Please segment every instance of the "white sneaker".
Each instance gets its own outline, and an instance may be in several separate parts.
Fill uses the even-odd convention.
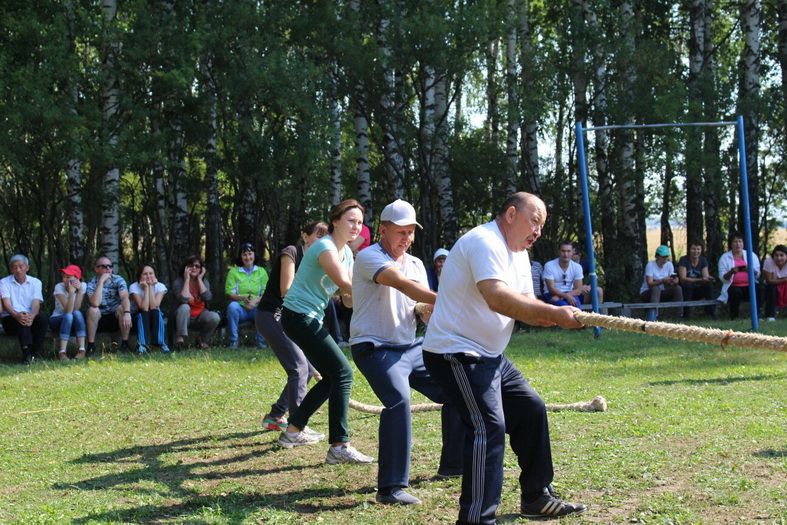
[[[366,464],[375,462],[373,458],[362,453],[350,445],[346,445],[337,447],[330,446],[326,458],[326,463],[330,464],[351,463]]]
[[[775,318],[773,317],[769,317],[765,319],[767,320],[765,321],[771,322],[775,322]]]
[[[317,439],[319,441],[321,441],[325,439],[325,434],[319,432],[314,430],[307,426],[302,429],[302,432]]]
[[[301,431],[296,433],[292,433],[285,431],[280,434],[278,440],[278,444],[285,448],[292,448],[298,446],[309,445],[317,443],[321,440],[314,436]]]

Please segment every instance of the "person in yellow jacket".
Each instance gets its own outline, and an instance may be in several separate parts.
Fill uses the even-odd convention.
[[[254,246],[248,242],[241,245],[236,266],[231,267],[226,278],[225,292],[230,302],[227,309],[227,319],[230,336],[229,343],[230,348],[238,348],[238,328],[241,323],[254,322],[257,306],[266,287],[268,280],[268,272],[263,268],[255,265],[256,253]],[[265,347],[265,340],[257,333],[256,338],[259,349]]]

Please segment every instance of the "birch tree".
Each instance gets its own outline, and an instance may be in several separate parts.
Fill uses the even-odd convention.
[[[518,22],[520,55],[520,82],[525,99],[521,105],[523,111],[521,117],[521,169],[526,190],[537,195],[541,195],[541,187],[538,148],[538,112],[536,108],[540,105],[534,88],[535,70],[535,62],[530,25],[530,0],[522,0],[518,2],[519,8],[519,18]]]
[[[106,137],[106,142],[111,157],[115,157],[118,143],[120,85],[117,70],[118,45],[114,29],[117,7],[116,0],[102,0],[102,9],[104,25],[103,32],[104,41],[102,70],[103,74],[103,115]],[[116,158],[112,158],[102,178],[102,211],[100,231],[100,248],[102,253],[112,261],[118,262],[120,258],[120,224],[119,187],[120,173]]]
[[[507,8],[507,31],[505,43],[506,66],[507,112],[506,147],[507,168],[506,175],[506,194],[512,194],[517,190],[518,161],[517,145],[518,141],[519,113],[518,108],[519,100],[518,96],[517,53],[517,25],[518,19],[517,0],[508,0]]]

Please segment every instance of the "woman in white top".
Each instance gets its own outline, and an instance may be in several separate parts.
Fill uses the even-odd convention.
[[[722,281],[722,288],[718,301],[728,303],[730,319],[737,319],[741,301],[749,301],[749,285],[754,284],[758,305],[761,301],[761,289],[757,284],[760,274],[760,263],[756,254],[752,253],[753,269],[755,283],[749,283],[747,255],[744,249],[744,236],[735,230],[730,235],[728,241],[729,251],[723,254],[719,259],[718,268],[719,275]]]
[[[53,293],[55,300],[55,308],[49,322],[51,330],[59,333],[59,344],[58,355],[60,360],[68,362],[67,345],[73,329],[77,338],[78,350],[75,356],[76,359],[84,359],[86,354],[85,349],[86,326],[85,319],[80,309],[86,290],[86,283],[81,281],[82,273],[80,268],[75,265],[69,265],[59,270],[62,275],[62,281],[56,285]]]
[[[143,265],[138,274],[138,281],[130,285],[129,292],[132,304],[132,309],[136,310],[136,315],[132,316],[137,325],[138,354],[146,354],[148,345],[158,345],[165,354],[170,352],[165,340],[165,325],[163,315],[160,309],[160,305],[167,290],[166,286],[159,282],[156,277],[155,271],[151,265]]]

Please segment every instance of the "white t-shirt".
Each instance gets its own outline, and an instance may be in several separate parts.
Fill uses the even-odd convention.
[[[650,289],[647,283],[647,277],[649,276],[654,280],[662,280],[676,273],[671,261],[666,261],[663,267],[659,267],[655,260],[649,262],[646,266],[643,282],[641,286],[640,293],[642,293]],[[660,289],[664,290],[664,284],[659,284]]]
[[[376,345],[409,345],[415,341],[417,323],[414,309],[416,302],[394,288],[377,283],[376,278],[384,270],[390,267],[395,267],[409,279],[421,283],[428,289],[428,280],[425,268],[421,260],[405,252],[400,265],[377,243],[358,253],[354,264],[352,281],[353,311],[350,327],[350,344],[370,342]]]
[[[502,354],[509,342],[514,325],[512,318],[493,312],[489,307],[477,287],[478,282],[491,279],[501,281],[516,292],[533,294],[533,284],[529,260],[527,251],[513,252],[509,249],[496,223],[493,221],[473,229],[459,239],[451,250],[442,271],[439,293],[435,309],[427,328],[423,349],[435,353],[473,352],[486,357],[496,357]]]
[[[130,285],[129,290],[129,296],[136,294],[137,295],[143,296],[144,294],[139,282],[135,282]],[[161,293],[166,293],[168,289],[163,283],[157,282],[154,286],[153,291],[154,295]],[[130,302],[131,310],[132,312],[136,312],[138,308],[136,301],[132,299]]]
[[[774,261],[771,256],[768,256],[765,261],[763,267],[763,271],[767,271],[773,274],[773,277],[778,279],[787,277],[787,264],[785,264],[783,268],[779,269],[779,268]]]
[[[0,297],[9,299],[15,312],[31,312],[33,300],[38,299],[41,305],[43,303],[42,288],[42,284],[40,280],[34,277],[27,275],[24,283],[18,283],[13,274],[0,279]],[[2,314],[2,318],[10,315],[4,308]]]
[[[556,258],[547,262],[544,268],[543,280],[553,280],[553,286],[559,291],[565,293],[573,290],[575,280],[583,281],[584,275],[581,265],[570,259],[567,271],[560,267],[560,259]]]
[[[59,295],[63,296],[67,296],[65,286],[63,282],[59,282],[55,287],[53,293],[55,306],[53,311],[52,316],[61,316],[65,313],[63,307],[57,296]],[[87,283],[81,281],[80,287],[82,295],[86,293]]]

